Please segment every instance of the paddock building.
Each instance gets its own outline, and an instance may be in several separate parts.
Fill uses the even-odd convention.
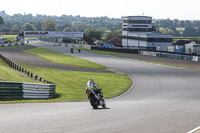
[[[122,34],[122,46],[125,47],[134,47],[138,48],[147,47],[166,46],[171,45],[172,43],[172,41],[173,35],[161,34],[159,32],[158,26],[155,26],[152,22],[152,17],[146,16],[125,16],[127,17],[123,17],[123,21],[122,28],[123,29]]]

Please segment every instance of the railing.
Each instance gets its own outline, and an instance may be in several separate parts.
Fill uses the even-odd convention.
[[[159,52],[147,51],[139,51],[139,54],[144,55],[153,56],[167,58],[171,59],[186,60],[200,62],[200,57],[198,56],[187,55],[175,54],[167,53],[163,52]]]
[[[0,99],[36,99],[47,99],[55,97],[56,92],[55,91],[55,84],[41,84],[29,83],[11,82],[1,81],[0,84]]]
[[[69,47],[81,48],[86,49],[91,49],[91,45],[84,45],[69,43],[62,43],[50,42],[46,41],[38,40],[40,44],[41,43],[47,45],[56,46]]]

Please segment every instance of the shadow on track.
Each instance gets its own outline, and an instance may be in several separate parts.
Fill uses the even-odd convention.
[[[106,107],[105,108],[101,108],[93,109],[94,110],[100,110],[109,109],[111,108]]]

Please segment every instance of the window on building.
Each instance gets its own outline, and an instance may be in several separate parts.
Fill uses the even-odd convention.
[[[172,38],[148,38],[148,42],[172,42]]]
[[[127,23],[140,24],[151,24],[153,22],[150,20],[123,20],[123,23]]]
[[[148,25],[132,25],[132,27],[148,27]]]

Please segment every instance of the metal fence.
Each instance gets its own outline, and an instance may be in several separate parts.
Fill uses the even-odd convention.
[[[186,60],[200,62],[200,57],[199,56],[187,55],[176,54],[161,52],[147,51],[139,51],[139,54],[144,55],[153,56],[167,58],[171,59]]]

